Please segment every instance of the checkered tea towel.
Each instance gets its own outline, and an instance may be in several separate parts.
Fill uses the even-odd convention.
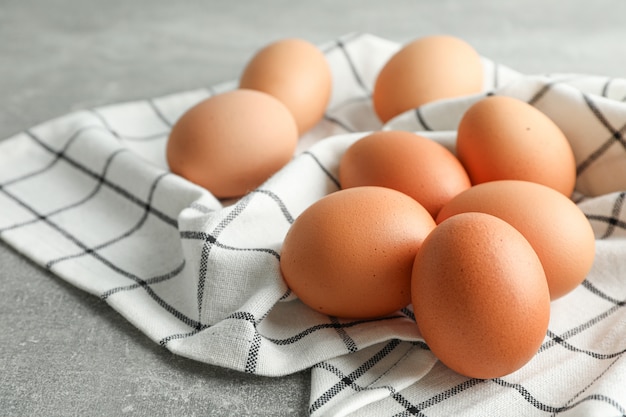
[[[295,159],[265,183],[237,201],[219,201],[207,191],[167,171],[164,149],[171,126],[184,111],[203,98],[236,87],[236,81],[161,97],[79,111],[39,124],[0,143],[0,237],[15,249],[68,282],[103,299],[155,342],[181,356],[245,372],[278,377],[312,367],[312,383],[309,411],[312,416],[502,415],[545,416],[614,416],[626,414],[626,213],[623,207],[626,190],[626,80],[575,74],[525,75],[485,58],[485,91],[478,95],[432,103],[402,114],[382,127],[372,111],[371,92],[378,70],[401,45],[369,34],[351,34],[321,46],[334,73],[333,96],[324,120],[302,138]],[[453,148],[458,120],[469,105],[487,94],[508,95],[523,99],[547,114],[563,129],[574,149],[578,170],[577,202],[593,226],[597,240],[597,259],[587,279],[576,290],[553,303],[549,328],[538,354],[525,366],[513,374],[490,380],[468,379],[449,370],[436,359],[419,336],[410,307],[376,320],[344,320],[322,315],[303,305],[287,288],[280,276],[279,263],[282,239],[297,215],[319,198],[338,189],[337,169],[340,156],[351,143],[373,130],[384,128],[416,131]]]

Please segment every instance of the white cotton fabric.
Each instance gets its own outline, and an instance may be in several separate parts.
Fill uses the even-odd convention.
[[[485,58],[485,92],[476,95],[428,104],[398,116],[382,127],[372,110],[371,93],[378,70],[401,45],[369,34],[351,34],[321,46],[333,70],[333,95],[325,118],[301,139],[295,159],[260,187],[237,201],[219,201],[205,190],[169,172],[165,160],[165,146],[170,128],[185,110],[202,99],[236,87],[236,81],[156,98],[78,111],[35,126],[0,143],[0,237],[23,254],[70,283],[101,298],[155,342],[184,357],[249,373],[278,377],[312,367],[310,414],[376,416],[428,415],[616,416],[626,414],[626,225],[623,203],[626,186],[626,80],[580,74],[522,74]],[[410,307],[378,320],[344,320],[324,316],[306,307],[288,290],[280,275],[279,262],[282,239],[295,218],[314,201],[338,189],[337,171],[339,158],[350,144],[373,130],[398,129],[418,132],[453,149],[458,121],[467,107],[487,94],[507,95],[526,100],[554,120],[572,143],[579,170],[575,200],[589,218],[597,239],[596,261],[587,279],[572,293],[552,303],[550,326],[540,351],[526,366],[511,375],[486,381],[464,378],[439,363],[419,336]]]

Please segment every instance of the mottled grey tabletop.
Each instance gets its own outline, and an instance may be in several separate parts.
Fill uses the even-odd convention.
[[[411,0],[381,2],[370,0],[297,2],[284,0],[231,2],[147,0],[97,2],[78,0],[0,0],[0,140],[32,126],[75,110],[137,99],[149,98],[235,79],[255,50],[281,37],[300,37],[319,44],[351,32],[366,32],[400,42],[435,32],[463,37],[485,56],[525,73],[573,72],[626,77],[626,31],[624,23],[626,4],[619,0],[593,2],[578,0],[555,2],[539,0],[505,2],[446,0],[438,2]],[[78,290],[18,254],[4,243],[0,243],[0,415],[15,416],[123,415],[150,416],[195,415],[307,415],[310,382],[308,371],[279,378],[256,377],[179,358],[155,344],[99,299]]]

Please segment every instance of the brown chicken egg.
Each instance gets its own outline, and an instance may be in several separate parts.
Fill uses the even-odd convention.
[[[390,314],[408,305],[411,301],[411,280],[413,260],[423,240],[435,226],[434,220],[424,208],[413,199],[398,191],[383,187],[357,187],[334,192],[317,201],[300,214],[291,226],[284,240],[280,256],[280,267],[285,282],[303,303],[323,314],[346,318],[374,318]]]
[[[218,198],[239,197],[259,186],[263,182],[290,161],[295,151],[298,139],[297,127],[291,114],[281,102],[269,94],[253,90],[239,89],[215,95],[198,103],[183,114],[173,127],[169,136],[166,149],[166,158],[171,171],[209,190]]]
[[[443,207],[437,218],[438,224],[450,217],[463,212],[481,212],[496,216],[510,224],[520,231],[533,247],[543,265],[552,301],[568,293],[575,288],[585,279],[593,264],[595,253],[595,239],[592,227],[584,214],[575,203],[554,189],[536,183],[514,180],[502,180],[479,184],[459,194]]]
[[[350,146],[341,158],[339,168],[339,178],[342,188],[369,185],[383,186],[395,189],[409,195],[425,207],[434,218],[441,207],[456,195],[470,187],[470,180],[462,165],[450,151],[435,141],[407,131],[388,131],[375,132],[360,139]]]
[[[245,88],[259,90],[274,96],[283,102],[292,113],[296,121],[300,135],[306,132],[322,119],[330,100],[332,89],[332,75],[330,67],[326,58],[319,48],[306,40],[289,38],[277,41],[266,46],[257,52],[247,64],[241,76],[239,83],[240,88]]]
[[[495,180],[514,179],[536,182],[553,188],[569,197],[574,189],[576,178],[576,166],[573,152],[567,139],[558,126],[542,112],[524,101],[509,96],[489,96],[475,103],[465,112],[458,126],[456,152],[459,159],[465,167],[474,185]]]
[[[540,260],[527,240],[512,226],[497,217],[483,213],[461,213],[444,220],[425,239],[415,259],[412,281],[412,299],[416,322],[423,338],[435,356],[451,369],[468,377],[484,379],[504,376],[521,368],[535,355],[545,337],[550,316],[550,298],[545,276]]]
[[[473,47],[463,40],[456,37],[445,35],[433,35],[419,38],[405,45],[389,59],[377,76],[372,97],[375,112],[383,123],[404,112],[418,107],[431,101],[477,93],[483,89],[483,66],[480,56]]]

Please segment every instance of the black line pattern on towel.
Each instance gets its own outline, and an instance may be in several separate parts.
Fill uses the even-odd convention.
[[[287,209],[283,201],[274,193],[268,190],[258,189],[240,199],[233,209],[218,225],[212,233],[197,231],[180,231],[180,237],[183,239],[192,239],[203,240],[204,244],[202,248],[200,260],[199,279],[197,292],[198,306],[198,319],[201,323],[202,311],[202,305],[204,297],[205,282],[208,274],[208,259],[212,247],[216,246],[226,250],[262,252],[270,254],[279,260],[280,256],[276,251],[266,247],[256,248],[241,248],[229,246],[219,242],[218,236],[227,226],[231,222],[242,213],[253,197],[255,195],[265,195],[270,197],[278,206],[286,220],[291,224],[293,221],[293,217]],[[163,346],[170,340],[184,338],[195,334],[196,332],[187,333],[188,336],[181,335],[177,335],[162,339],[160,342]],[[196,330],[200,331],[205,325],[201,325]]]
[[[323,165],[316,155],[312,153],[313,152],[307,150],[302,153],[302,155],[307,155],[311,157],[334,184],[339,190],[341,187],[339,181],[330,171],[330,170]]]
[[[256,319],[253,314],[249,312],[238,311],[225,318],[230,319],[243,320],[251,323],[255,331],[255,335],[251,344],[247,359],[246,372],[255,372],[258,361],[258,355],[262,341],[266,341],[278,345],[289,345],[297,342],[307,336],[311,335],[320,330],[331,328],[335,329],[340,328],[344,329],[366,323],[397,318],[406,318],[402,316],[392,316],[383,318],[366,320],[361,320],[345,323],[329,323],[310,327],[294,336],[283,339],[269,338],[260,334],[257,329],[258,324],[269,314],[269,310],[260,319]],[[188,332],[170,335],[158,341],[161,346],[166,346],[169,341],[182,339],[193,336],[205,329],[212,326],[204,324],[198,322],[194,329]],[[429,348],[422,342],[412,343],[412,344],[425,350]],[[288,291],[283,297],[284,297],[290,292]]]
[[[577,166],[576,171],[576,175],[579,176],[587,169],[607,151],[614,143],[616,137],[612,136],[608,139],[593,152],[584,160]],[[626,123],[620,130],[622,133],[626,128]]]
[[[338,335],[341,339],[349,352],[356,352],[358,349],[355,341],[351,338],[343,327],[339,326],[339,318],[330,316],[330,319],[333,324],[333,328],[336,330]]]
[[[154,99],[151,99],[146,101],[155,114],[170,130],[173,125],[173,123],[169,121],[155,102]]]
[[[257,368],[261,342],[262,338],[257,329],[257,325],[262,320],[257,320],[252,313],[237,311],[226,318],[229,319],[236,319],[245,321],[251,324],[254,330],[253,338],[249,348],[244,368],[244,372],[249,373],[255,373]]]
[[[360,33],[354,33],[352,36],[340,38],[335,41],[335,43],[322,52],[327,55],[332,51],[339,48],[344,56],[354,78],[357,83],[365,93],[365,97],[357,97],[350,101],[364,99],[369,100],[371,96],[371,92],[361,77],[353,60],[346,48],[349,43],[354,40],[359,38],[364,35]],[[347,132],[355,132],[356,130],[354,127],[350,126],[332,114],[334,111],[324,113],[324,119],[338,126]],[[346,105],[346,101],[341,104]]]
[[[626,123],[618,130],[611,126],[609,122],[588,95],[583,94],[583,97],[586,103],[592,112],[604,127],[610,132],[611,136],[601,145],[577,166],[576,173],[577,176],[583,172],[593,163],[597,160],[617,141],[624,147],[626,148],[626,142],[623,136],[626,131]]]
[[[141,228],[149,218],[149,211],[155,191],[160,180],[170,173],[166,172],[163,172],[155,178],[150,188],[146,204],[144,210],[136,223],[131,227],[122,233],[108,240],[87,248],[80,252],[74,254],[70,254],[48,261],[46,268],[51,269],[55,264],[87,255],[110,246],[123,240],[131,236]],[[103,182],[104,178],[105,177],[101,177]]]
[[[369,389],[386,389],[393,393],[395,391],[392,387],[382,386],[371,388],[363,387],[355,382],[375,365],[386,357],[396,348],[401,344],[399,339],[393,339],[360,366],[349,374],[345,375],[335,367],[326,362],[312,366],[316,368],[324,369],[338,376],[338,382],[316,399],[309,407],[309,415],[315,412],[344,390],[345,388],[349,387],[358,392]]]
[[[619,131],[614,128],[609,122],[606,117],[597,106],[588,94],[583,93],[582,96],[585,102],[589,108],[596,117],[601,123],[622,146],[626,149],[626,142],[621,134],[624,127]]]
[[[592,293],[596,296],[607,301],[614,304],[619,307],[622,307],[626,305],[626,300],[619,300],[601,291],[597,288],[588,280],[583,280],[582,286]]]
[[[554,340],[560,345],[566,349],[572,352],[577,353],[581,353],[593,358],[600,360],[613,359],[617,357],[621,357],[626,351],[626,347],[620,351],[609,353],[599,353],[591,351],[586,349],[582,349],[578,348],[567,342],[563,339],[559,337],[555,337]]]
[[[584,387],[570,398],[570,400],[566,401],[563,405],[558,411],[554,411],[551,415],[551,417],[555,417],[561,410],[568,410],[573,403],[574,405],[574,401],[584,393],[590,388],[606,374],[619,360],[619,358],[614,359],[605,369],[594,378]]]
[[[193,326],[192,325],[193,329],[188,332],[172,334],[163,338],[158,341],[159,345],[165,348],[170,341],[183,339],[191,337],[197,334],[203,330],[212,326],[198,323],[197,325]]]
[[[539,410],[556,414],[572,409],[590,400],[603,401],[617,409],[620,413],[624,414],[624,408],[616,401],[607,396],[601,395],[590,395],[580,400],[575,402],[571,399],[566,402],[564,406],[556,407],[548,405],[540,401],[529,392],[526,388],[519,384],[511,383],[500,378],[490,379],[491,380],[473,379],[469,379],[464,382],[453,387],[415,405],[412,404],[397,393],[391,395],[397,402],[405,408],[405,411],[395,414],[394,417],[413,415],[420,416],[424,416],[422,411],[428,408],[451,398],[473,387],[486,382],[493,382],[503,387],[515,390],[530,404]],[[580,396],[579,392],[575,397]],[[615,361],[608,366],[613,365]]]
[[[602,222],[607,224],[607,227],[604,233],[596,239],[607,239],[611,237],[615,232],[616,227],[626,230],[626,222],[620,219],[620,215],[623,205],[626,194],[626,192],[620,192],[615,200],[612,210],[611,216],[598,215],[592,214],[586,214],[587,219],[591,221],[597,221]]]
[[[557,81],[553,81],[543,85],[528,101],[528,104],[535,106],[538,101],[545,96],[550,89],[557,83]]]
[[[45,173],[55,166],[58,162],[62,160],[62,155],[64,155],[77,138],[85,131],[95,128],[103,128],[100,126],[88,126],[79,129],[69,136],[65,143],[60,151],[49,149],[48,150],[53,156],[53,157],[48,164],[36,170],[22,175],[4,182],[5,183],[0,184],[0,187],[6,187],[15,183],[20,182]],[[27,131],[23,133],[30,139],[40,146],[41,144],[34,135]]]
[[[617,305],[612,307],[600,314],[579,325],[572,328],[565,332],[558,335],[548,329],[547,335],[551,339],[545,342],[544,342],[538,351],[540,353],[554,346],[587,330],[588,330],[605,319],[618,311],[623,305]]]
[[[66,162],[83,173],[93,178],[97,181],[102,180],[103,184],[129,201],[140,207],[144,207],[148,206],[145,202],[124,188],[104,178],[81,163],[65,154],[61,154],[53,149],[47,144],[40,139],[31,131],[25,131],[30,136],[44,149],[53,154],[56,154]],[[177,220],[168,216],[164,213],[152,206],[149,206],[149,212],[170,226],[177,228],[178,227]]]
[[[121,268],[98,253],[92,250],[73,235],[53,222],[48,218],[40,216],[38,212],[26,203],[10,193],[3,189],[1,190],[18,204],[35,215],[41,217],[44,222],[68,240],[85,250],[89,255],[100,262],[111,270],[119,275],[127,278],[141,284],[155,302],[160,305],[163,309],[182,322],[190,326],[198,326],[196,321],[188,317],[167,303],[148,286],[142,284],[146,281],[136,275]]]
[[[544,85],[532,96],[530,100],[526,101],[531,105],[536,106],[537,102],[542,98],[555,86],[561,84],[566,84],[572,81],[585,78],[587,76],[580,76],[577,75],[573,76],[569,76],[558,79],[554,79],[544,83]]]
[[[345,44],[355,41],[364,36],[364,33],[360,32],[353,32],[339,38],[339,40]],[[326,55],[335,49],[339,48],[338,40],[335,41],[326,45],[326,47],[321,49],[322,53]]]
[[[30,225],[60,213],[77,207],[84,204],[96,196],[102,186],[102,180],[98,180],[94,188],[86,196],[79,200],[66,206],[56,209],[44,214],[42,213],[31,219],[10,225],[0,229],[0,233],[10,230]],[[128,149],[120,148],[110,154],[106,161],[100,179],[107,175],[106,174],[115,156],[123,152],[128,151]],[[17,182],[16,180],[22,180],[35,176],[30,174],[21,177],[18,179],[10,181],[9,183]],[[7,185],[0,185],[0,190]],[[55,158],[55,162],[60,159]],[[42,173],[39,170],[37,174]]]
[[[415,322],[416,321],[415,317],[414,312],[409,309],[410,308],[404,307],[406,308],[402,308],[400,311],[413,321]]]
[[[414,109],[414,112],[418,122],[423,128],[426,131],[433,131],[433,130],[425,120],[423,115],[423,111],[421,106]]]
[[[520,384],[505,381],[499,378],[494,378],[496,379],[489,380],[503,387],[516,390],[527,402],[539,410],[546,412],[549,412],[557,414],[574,408],[577,406],[582,404],[587,401],[592,401],[592,400],[605,402],[619,411],[622,415],[625,413],[625,409],[617,402],[609,397],[604,395],[593,394],[585,397],[578,401],[574,402],[570,402],[570,405],[559,407],[550,406],[540,401],[529,392],[525,387]]]
[[[198,231],[190,230],[188,231],[181,231],[179,236],[183,239],[194,240],[202,240],[223,249],[234,251],[251,252],[260,252],[267,253],[271,255],[277,259],[280,259],[280,255],[276,251],[269,248],[262,247],[256,248],[235,247],[223,244],[217,240],[217,238],[209,233]]]
[[[136,137],[124,136],[113,130],[107,123],[107,130],[111,132],[115,137],[131,140],[157,139],[165,136],[169,136],[169,134],[176,121],[169,120],[157,104],[154,99],[145,100],[155,114],[167,128],[167,130],[155,135],[148,135],[144,137]],[[196,104],[217,94],[215,88],[212,86],[208,86],[203,88],[207,93],[207,97],[204,98],[184,109],[183,113]],[[100,120],[105,119],[101,114],[97,114]]]
[[[261,337],[259,333],[255,331],[252,342],[247,356],[246,363],[244,368],[244,372],[252,374],[256,372],[260,350],[261,344]]]
[[[148,286],[160,283],[166,281],[179,275],[184,269],[186,264],[184,259],[179,265],[172,270],[160,275],[149,278],[124,286],[116,287],[106,291],[100,295],[101,299],[105,300],[112,295],[120,292],[129,291],[142,287]]]
[[[327,113],[324,115],[324,119],[332,123],[337,125],[341,128],[347,132],[352,133],[356,131],[357,130],[348,125],[344,122],[333,116]]]
[[[616,305],[589,321],[558,336],[551,332],[547,334],[552,339],[540,347],[539,353],[554,345],[559,344],[571,350],[585,354],[600,360],[614,359],[609,365],[610,368],[626,351],[626,349],[617,352],[606,354],[599,354],[578,348],[568,343],[563,343],[566,339],[592,327],[625,305],[626,301],[616,300],[596,289],[585,280],[587,288],[593,288],[592,292],[598,296],[612,302]],[[535,407],[543,411],[557,413],[571,409],[587,401],[602,401],[612,406],[623,413],[623,407],[617,402],[609,397],[602,395],[590,395],[576,402],[569,400],[564,407],[553,407],[543,403],[529,393],[522,385],[509,383],[501,379],[496,379],[492,381],[502,386],[516,390],[523,398]],[[420,404],[413,405],[404,398],[395,394],[390,395],[399,403],[404,406],[406,410],[396,415],[424,415],[421,411],[435,404],[444,401],[473,386],[487,380],[469,379],[465,382],[441,393]],[[338,377],[340,381],[344,377]]]
[[[585,322],[578,325],[559,335],[554,333],[548,329],[547,336],[551,338],[551,340],[544,342],[538,351],[540,353],[547,349],[556,345],[582,332],[591,328],[616,312],[626,306],[626,300],[617,300],[602,292],[594,286],[586,279],[581,285],[588,290],[594,295],[615,305],[596,316],[591,318]],[[565,344],[564,347],[568,348]]]
[[[39,213],[26,203],[4,189],[0,187],[5,194],[27,210],[35,215],[37,221],[43,221],[78,246],[85,250],[84,254],[89,254],[103,263],[114,271],[143,285],[145,281],[138,277],[123,270],[99,255],[85,245],[69,233],[50,220],[50,216],[64,210],[77,206],[81,203],[85,202],[97,194],[102,185],[109,182],[105,180],[105,176],[114,157],[124,151],[124,148],[119,148],[111,153],[108,157],[102,173],[100,174],[95,173],[79,164],[70,164],[80,168],[91,176],[96,180],[96,187],[90,195],[80,201],[50,213],[45,214]],[[40,146],[49,152],[54,155],[54,160],[43,169],[41,169],[15,179],[8,183],[12,184],[39,174],[50,168],[60,160],[72,161],[65,153],[71,144],[81,133],[94,128],[103,128],[100,126],[87,126],[79,129],[71,135],[63,147],[61,151],[55,151],[42,141],[30,131],[25,132],[29,138],[33,140]],[[169,305],[152,291],[146,287],[146,289],[155,301],[174,316],[184,322],[189,322],[189,319]],[[166,273],[164,277],[171,277],[176,275],[175,271]],[[51,262],[46,267],[52,267]],[[163,277],[157,277],[161,282]],[[130,201],[137,201],[136,197]]]
[[[608,92],[610,84],[613,82],[614,78],[610,77],[608,77],[604,83],[602,88],[601,91],[601,96],[606,97],[608,97]]]
[[[259,189],[252,190],[251,193],[256,193],[263,194],[269,196],[273,200],[274,200],[280,209],[283,215],[289,224],[293,223],[294,218],[287,208],[285,204],[280,197],[275,193],[269,190],[265,189]]]
[[[336,42],[338,47],[339,47],[345,57],[354,79],[357,83],[363,90],[369,98],[372,95],[370,90],[363,80],[346,47],[347,45],[344,40],[338,39]]]
[[[204,294],[206,281],[209,273],[208,262],[211,250],[219,235],[226,227],[242,213],[254,194],[247,194],[246,196],[242,197],[229,213],[220,222],[214,229],[212,233],[207,233],[202,248],[200,258],[198,275],[197,296],[198,319],[200,323],[202,319]]]
[[[290,337],[281,339],[275,338],[266,338],[268,341],[277,345],[287,345],[295,343],[308,336],[318,331],[328,329],[335,329],[340,328],[345,329],[368,323],[398,319],[406,319],[406,317],[401,315],[393,315],[391,316],[383,317],[379,318],[358,320],[346,322],[338,322],[322,323],[309,327]]]
[[[603,222],[608,224],[607,230],[605,231],[604,235],[597,239],[605,239],[611,236],[614,232],[616,226],[622,229],[626,229],[626,222],[617,218],[610,216],[597,215],[589,214],[585,216],[591,221],[598,221]]]
[[[400,395],[400,393],[396,393],[391,396],[396,402],[404,407],[405,411],[395,414],[394,417],[414,415],[415,416],[423,416],[425,415],[421,412],[426,409],[449,399],[487,381],[488,380],[474,379],[467,379],[467,380],[435,395],[417,404],[413,404],[405,398]]]
[[[166,346],[169,341],[173,340],[177,340],[186,338],[191,337],[206,329],[212,326],[208,324],[200,324],[188,332],[173,334],[163,338],[158,342],[162,346]],[[238,311],[225,318],[228,319],[235,319],[244,320],[252,323],[255,330],[258,324],[267,317],[271,310],[271,309],[264,313],[260,319],[255,319],[252,313]],[[280,299],[284,299],[289,295],[291,291],[287,289],[286,293],[281,296]],[[257,340],[255,336],[255,340]]]
[[[89,109],[89,111],[97,117],[101,122],[106,129],[115,137],[119,140],[136,141],[150,141],[154,140],[161,139],[168,136],[171,128],[170,124],[163,120],[155,110],[155,112],[157,119],[161,121],[164,125],[164,130],[159,132],[149,134],[141,136],[132,136],[127,134],[123,134],[116,130],[111,126],[109,121],[100,113],[98,108]],[[154,112],[155,109],[154,106],[150,106]],[[145,102],[149,103],[148,101]]]

